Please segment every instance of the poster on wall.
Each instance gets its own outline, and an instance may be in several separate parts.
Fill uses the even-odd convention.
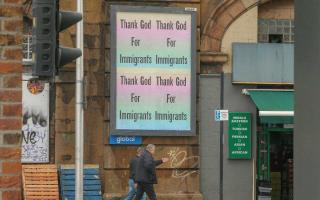
[[[196,15],[195,9],[159,7],[119,6],[111,6],[111,59],[111,133],[121,135],[176,136],[186,136],[195,134],[196,113],[195,109],[196,99]]]
[[[22,91],[22,105],[23,109],[22,112],[23,116],[22,131],[22,142],[21,163],[45,163],[49,162],[49,84],[32,78],[28,76],[23,76]]]

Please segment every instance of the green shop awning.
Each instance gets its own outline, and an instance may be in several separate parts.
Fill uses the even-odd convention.
[[[262,123],[275,124],[293,124],[294,108],[294,90],[247,90],[247,94],[249,94],[251,98],[256,105],[259,110],[259,115]]]

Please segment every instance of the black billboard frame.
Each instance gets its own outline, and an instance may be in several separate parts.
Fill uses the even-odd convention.
[[[197,136],[196,117],[196,106],[197,70],[197,17],[196,8],[192,8],[168,7],[144,6],[110,5],[110,16],[111,38],[111,45],[110,49],[111,53],[111,68],[110,91],[111,94],[110,99],[110,135],[129,136]],[[190,124],[191,130],[146,130],[116,129],[116,108],[117,104],[116,99],[116,70],[116,62],[117,48],[116,43],[117,39],[116,30],[116,16],[117,12],[157,13],[174,14],[191,14],[191,105]]]

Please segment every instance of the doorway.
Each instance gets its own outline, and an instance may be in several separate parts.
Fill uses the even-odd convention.
[[[264,127],[258,135],[258,146],[257,173],[257,177],[258,185],[272,188],[271,197],[272,200],[293,200],[293,129],[283,128],[266,128]]]

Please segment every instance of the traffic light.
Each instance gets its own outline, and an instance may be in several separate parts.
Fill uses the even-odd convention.
[[[33,52],[32,61],[33,59],[32,75],[42,77],[52,77],[56,75],[59,69],[64,65],[68,63],[81,56],[82,54],[81,50],[76,48],[67,48],[59,46],[59,32],[73,25],[82,20],[82,14],[74,12],[64,11],[59,11],[59,0],[33,0],[32,4],[33,20],[32,43],[33,48]]]

